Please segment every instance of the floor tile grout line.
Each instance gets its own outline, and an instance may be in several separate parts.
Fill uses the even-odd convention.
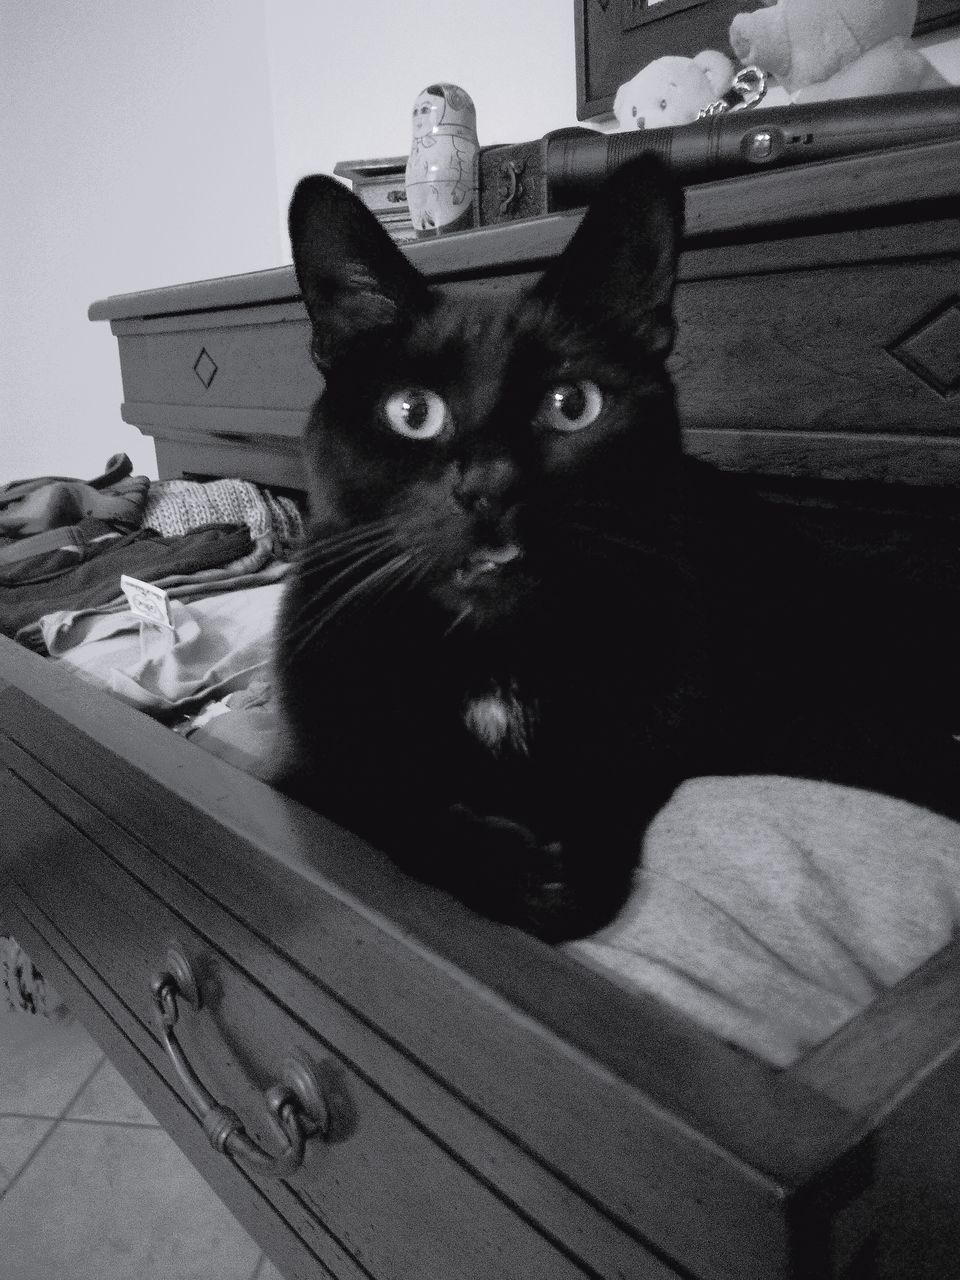
[[[132,1120],[120,1118],[103,1116],[62,1116],[58,1113],[48,1115],[35,1112],[22,1112],[10,1111],[0,1113],[0,1121],[9,1119],[20,1120],[57,1121],[62,1120],[67,1123],[92,1124],[100,1124],[120,1127],[143,1128],[162,1128],[157,1120]]]
[[[0,1111],[0,1121],[7,1119],[29,1119],[52,1122],[60,1119],[59,1113],[51,1114],[45,1114],[37,1112]]]
[[[46,1144],[60,1123],[59,1119],[55,1119],[50,1122],[47,1130],[40,1139],[27,1158],[10,1180],[0,1191],[0,1206],[7,1195],[17,1183],[28,1168],[33,1162],[40,1151]]]
[[[54,1119],[47,1131],[41,1138],[30,1154],[5,1187],[0,1192],[0,1204],[25,1173],[62,1122],[63,1112],[59,1118]],[[89,1073],[67,1102],[64,1112],[77,1101],[80,1095],[100,1069],[106,1059],[106,1055],[102,1055],[100,1060]]]
[[[143,1121],[116,1119],[103,1117],[87,1116],[65,1116],[60,1118],[60,1122],[65,1124],[92,1125],[116,1128],[143,1129],[161,1129],[160,1123],[153,1121]]]
[[[59,1115],[59,1119],[64,1119],[72,1106],[76,1103],[81,1093],[88,1087],[99,1072],[103,1069],[107,1062],[107,1055],[102,1053],[100,1059],[80,1088],[67,1102]]]

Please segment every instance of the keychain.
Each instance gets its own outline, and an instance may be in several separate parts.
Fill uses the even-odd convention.
[[[749,66],[744,68],[734,77],[730,89],[719,99],[701,109],[697,118],[702,119],[731,111],[737,111],[754,106],[764,98],[767,88],[767,74],[756,66]]]

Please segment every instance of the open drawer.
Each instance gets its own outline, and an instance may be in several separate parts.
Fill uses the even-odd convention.
[[[381,854],[52,664],[4,640],[0,646],[0,813],[3,823],[3,917],[154,1112],[253,1234],[290,1276],[465,1277],[737,1277],[939,1275],[960,1244],[954,1170],[960,1147],[960,957],[950,947],[794,1067],[779,1072],[722,1043],[646,996],[634,996],[519,932],[477,918],[444,895],[405,879]],[[175,1034],[191,1069],[215,1098],[238,1113],[247,1135],[271,1156],[281,1150],[264,1097],[292,1054],[314,1067],[331,1127],[307,1140],[303,1167],[278,1178],[212,1149],[163,1042],[151,986],[175,943],[198,979],[199,1008],[180,993]]]

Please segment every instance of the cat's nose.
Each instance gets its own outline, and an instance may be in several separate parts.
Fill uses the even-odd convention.
[[[494,458],[461,466],[459,478],[453,489],[453,495],[458,504],[466,510],[479,515],[489,514],[498,506],[502,506],[503,501],[517,483],[517,471],[513,463],[506,459]]]
[[[479,515],[485,515],[491,512],[493,505],[491,498],[485,494],[468,491],[457,488],[454,492],[454,496],[459,505],[469,512]]]

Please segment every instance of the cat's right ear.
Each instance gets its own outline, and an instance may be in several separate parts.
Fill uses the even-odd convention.
[[[650,355],[665,359],[674,340],[673,298],[683,220],[683,191],[675,179],[656,157],[645,154],[619,168],[600,188],[563,253],[549,267],[533,292],[556,305],[564,315],[587,327],[613,324],[633,337]]]
[[[313,356],[319,366],[325,370],[347,343],[360,333],[397,324],[403,314],[425,306],[428,298],[426,280],[408,261],[368,208],[341,182],[324,174],[304,177],[296,186],[290,205],[288,223],[296,275],[313,328]]]

